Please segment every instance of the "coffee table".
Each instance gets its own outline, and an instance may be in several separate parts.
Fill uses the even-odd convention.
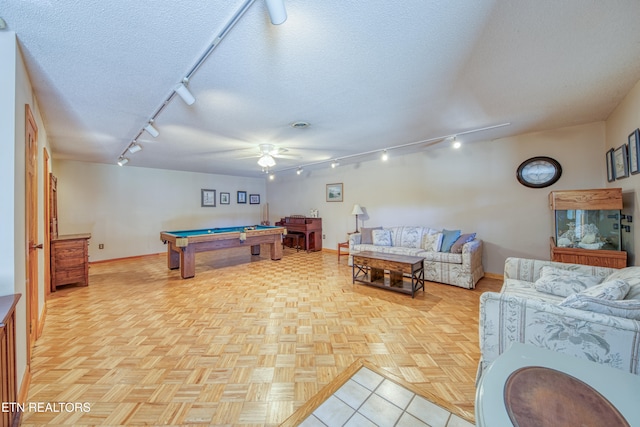
[[[366,251],[353,254],[352,278],[354,284],[357,282],[379,288],[390,290],[415,296],[415,292],[421,288],[424,293],[424,258],[415,256],[380,253],[369,251]],[[385,271],[389,271],[389,276],[385,275]],[[410,281],[404,279],[406,274]]]

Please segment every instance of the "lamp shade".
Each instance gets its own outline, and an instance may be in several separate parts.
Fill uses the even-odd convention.
[[[355,204],[351,213],[351,215],[361,215],[365,213],[363,211],[359,204]]]

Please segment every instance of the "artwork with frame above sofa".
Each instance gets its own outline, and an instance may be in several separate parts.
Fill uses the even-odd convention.
[[[473,289],[478,281],[484,276],[482,261],[482,240],[476,238],[476,233],[463,233],[459,230],[441,230],[420,226],[395,226],[386,227],[362,228],[360,232],[351,234],[349,238],[349,250],[350,254],[366,251],[416,256],[424,257],[424,266],[425,280],[453,285],[468,289]],[[349,265],[352,265],[352,255],[349,255]]]

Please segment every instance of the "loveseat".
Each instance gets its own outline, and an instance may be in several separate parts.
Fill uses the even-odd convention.
[[[360,232],[351,234],[349,240],[349,265],[353,265],[353,254],[364,251],[419,256],[424,258],[425,280],[453,285],[469,289],[473,289],[478,281],[484,276],[482,261],[482,240],[477,239],[475,233],[462,234],[460,230],[440,230],[418,226],[387,227],[363,228]]]
[[[606,365],[634,374],[640,374],[640,267],[630,267],[619,269],[519,258],[508,258],[505,263],[503,287],[500,292],[486,292],[481,295],[479,319],[479,340],[481,356],[478,372],[478,380],[486,368],[514,342],[518,342],[552,350]]]

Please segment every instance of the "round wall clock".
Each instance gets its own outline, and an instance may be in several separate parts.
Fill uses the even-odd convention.
[[[561,175],[562,171],[561,165],[556,160],[549,157],[539,156],[525,160],[517,169],[517,178],[520,183],[531,188],[543,188],[551,185],[558,181]]]

